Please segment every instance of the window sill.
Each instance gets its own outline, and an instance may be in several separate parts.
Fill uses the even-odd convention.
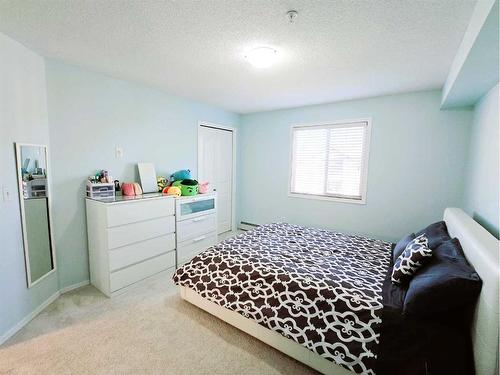
[[[342,203],[359,204],[366,204],[366,196],[361,199],[344,198],[331,196],[318,195],[293,193],[289,192],[288,195],[289,197],[296,198],[308,199],[317,200],[329,201]]]

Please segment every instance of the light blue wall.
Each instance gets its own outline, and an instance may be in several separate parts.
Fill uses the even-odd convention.
[[[498,84],[475,105],[474,116],[471,133],[469,154],[467,166],[465,197],[465,208],[471,216],[499,239],[499,156],[499,86]]]
[[[143,161],[154,162],[158,175],[169,175],[177,169],[190,168],[196,176],[197,160],[197,125],[200,120],[226,125],[237,125],[240,116],[214,107],[168,95],[155,89],[105,76],[58,62],[48,60],[47,67],[48,101],[53,173],[55,222],[55,241],[60,272],[60,284],[61,288],[89,279],[84,199],[84,185],[86,177],[99,169],[108,169],[113,177],[123,181],[138,181],[136,174],[136,163]],[[123,146],[124,159],[115,159],[115,145]]]
[[[43,59],[12,39],[0,34],[0,185],[0,190],[7,189],[11,194],[11,200],[4,201],[0,196],[0,343],[22,319],[29,315],[58,290],[57,272],[52,274],[31,288],[27,288],[18,191],[17,184],[14,142],[49,144],[49,131],[47,117],[45,69]]]
[[[440,111],[440,91],[430,91],[357,100],[245,115],[241,116],[240,128],[239,183],[239,198],[238,219],[255,223],[283,221],[333,229],[350,233],[358,233],[389,240],[394,240],[411,231],[415,231],[427,224],[441,219],[445,206],[462,206],[465,158],[467,154],[469,130],[472,114],[471,110],[449,111]],[[322,201],[289,197],[288,189],[290,146],[290,126],[295,124],[321,122],[360,118],[372,117],[372,128],[366,205]]]

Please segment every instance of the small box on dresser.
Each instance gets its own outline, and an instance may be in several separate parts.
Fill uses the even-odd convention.
[[[206,194],[202,194],[192,197],[182,197],[176,198],[176,207],[177,261],[178,266],[188,261],[202,251],[213,245],[217,242],[217,200],[216,193],[210,193]]]
[[[176,244],[175,223],[175,205],[173,197],[159,194],[154,194],[135,197],[119,197],[109,200],[102,200],[86,199],[90,275],[91,283],[108,297],[119,292],[124,288],[146,278],[175,266],[175,248]]]

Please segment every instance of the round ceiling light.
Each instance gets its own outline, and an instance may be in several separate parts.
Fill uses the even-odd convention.
[[[249,50],[245,55],[245,57],[250,64],[257,68],[266,68],[272,65],[275,61],[277,56],[277,52],[274,48],[268,47],[259,47]]]

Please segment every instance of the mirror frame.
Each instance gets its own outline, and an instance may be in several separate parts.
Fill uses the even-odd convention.
[[[53,238],[54,238],[52,230],[53,225],[52,218],[52,197],[51,192],[52,188],[50,182],[51,181],[49,165],[49,153],[47,145],[15,142],[16,166],[20,210],[24,252],[26,272],[27,287],[30,288],[39,283],[50,275],[56,272],[57,267],[55,250]],[[25,208],[23,194],[22,177],[22,170],[21,149],[23,146],[32,147],[38,147],[43,148],[45,152],[46,175],[48,190],[46,194],[47,201],[49,232],[49,237],[52,260],[53,268],[43,276],[34,281],[31,280],[31,274],[29,260],[29,253],[26,227]]]

